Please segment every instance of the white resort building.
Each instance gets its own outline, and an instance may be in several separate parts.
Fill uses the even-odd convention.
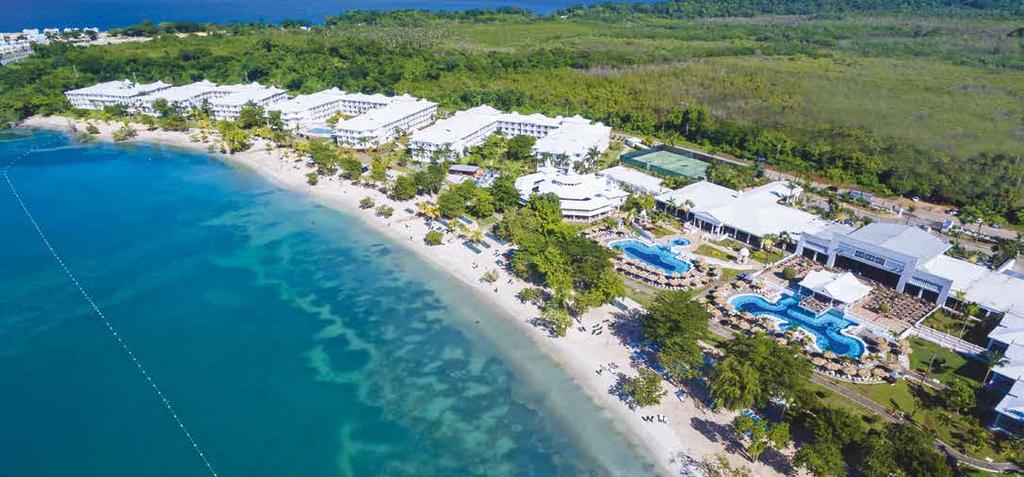
[[[658,196],[672,191],[662,186],[663,180],[635,169],[624,166],[616,166],[597,172],[597,175],[605,178],[627,189],[642,194]]]
[[[281,118],[287,128],[292,129],[320,124],[325,124],[326,120],[336,113],[341,112],[345,106],[346,93],[336,88],[305,95],[299,95],[274,105],[269,109],[281,112]]]
[[[531,136],[538,139],[532,152],[535,157],[543,159],[555,159],[564,158],[573,162],[585,160],[592,150],[601,153],[609,147],[611,128],[578,116],[568,118],[558,117],[551,118],[540,114],[523,115],[516,112],[506,113],[486,105],[482,105],[463,111],[457,112],[451,117],[441,121],[413,135],[410,146],[413,158],[420,161],[431,161],[439,150],[452,159],[465,155],[471,147],[480,145],[493,134],[501,134],[508,137],[523,135]]]
[[[224,87],[230,89],[230,93],[214,99],[210,103],[215,119],[232,121],[236,119],[242,108],[248,105],[260,107],[265,110],[278,103],[287,100],[287,94],[285,90],[270,86],[262,86],[258,82],[245,85],[234,85]]]
[[[364,149],[374,147],[392,141],[402,134],[414,131],[432,122],[436,114],[438,104],[428,101],[405,96],[393,98],[393,102],[385,106],[369,110],[365,113],[350,119],[337,122],[333,137],[339,143],[358,149]]]
[[[713,237],[730,237],[755,247],[760,247],[762,236],[788,234],[795,240],[801,235],[826,229],[828,223],[814,215],[783,204],[786,200],[798,197],[803,190],[785,181],[772,182],[746,191],[736,191],[704,180],[655,197],[659,207],[694,225]]]
[[[515,186],[519,193],[521,202],[526,202],[531,195],[552,193],[559,198],[562,213],[565,220],[587,222],[602,218],[611,214],[625,201],[629,194],[613,182],[593,174],[580,174],[560,170],[552,166],[546,165],[538,168],[536,173],[525,175],[516,179]]]
[[[132,106],[134,110],[143,114],[154,116],[158,114],[153,105],[158,100],[163,99],[171,106],[181,111],[202,107],[214,98],[225,96],[233,91],[231,87],[219,86],[215,83],[204,80],[186,85],[169,87],[139,97]]]
[[[83,88],[67,91],[65,95],[74,108],[98,110],[111,106],[122,106],[126,108],[131,108],[141,96],[169,88],[172,86],[159,81],[154,83],[144,84],[137,84],[128,80],[117,80],[97,84]]]

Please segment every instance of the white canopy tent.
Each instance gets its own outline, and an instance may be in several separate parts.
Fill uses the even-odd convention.
[[[836,273],[823,270],[813,270],[800,282],[800,286],[839,302],[846,304],[851,304],[863,298],[872,290],[871,286],[862,283],[850,272]]]

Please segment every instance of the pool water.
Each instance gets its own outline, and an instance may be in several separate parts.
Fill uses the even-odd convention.
[[[799,297],[793,294],[786,294],[773,304],[761,295],[748,294],[734,297],[731,301],[738,311],[745,311],[757,316],[767,315],[781,320],[781,328],[785,330],[798,326],[812,334],[819,349],[823,351],[830,350],[836,354],[858,358],[865,352],[864,343],[857,338],[841,333],[845,329],[854,326],[856,323],[842,316],[838,311],[831,310],[819,317],[799,305]]]
[[[692,242],[688,239],[679,237],[668,241],[668,246],[671,247],[677,247],[675,246],[684,247],[689,246]]]
[[[621,250],[625,255],[633,259],[644,261],[653,267],[657,268],[667,273],[684,273],[691,270],[692,264],[688,261],[677,257],[668,247],[655,245],[651,245],[642,241],[633,239],[628,239],[611,242],[609,246],[614,249]]]

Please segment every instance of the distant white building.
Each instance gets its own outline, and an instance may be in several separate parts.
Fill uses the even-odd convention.
[[[612,214],[625,201],[629,194],[607,178],[591,174],[577,174],[546,165],[538,168],[536,173],[525,175],[516,179],[515,186],[520,196],[520,200],[525,203],[531,195],[553,194],[559,198],[561,210],[564,218],[571,221],[590,222]]]
[[[265,110],[277,103],[287,100],[287,95],[285,90],[274,87],[261,85],[257,82],[245,85],[226,86],[229,90],[229,94],[213,99],[210,103],[215,119],[232,121],[237,118],[242,108],[248,105],[260,107]]]
[[[379,94],[348,93],[343,96],[340,106],[340,112],[347,116],[357,116],[365,113],[373,109],[381,108],[390,104],[396,100],[396,97],[390,97],[385,95]],[[397,97],[399,100],[415,100],[410,96],[405,95]]]
[[[485,104],[465,111],[456,112],[453,116],[413,135],[410,142],[410,150],[414,159],[425,162],[433,159],[436,151],[447,151],[451,158],[459,157],[467,153],[470,148],[483,143],[491,134],[501,134],[508,137],[523,135],[538,138],[532,152],[535,157],[554,160],[564,158],[570,163],[584,160],[591,149],[601,152],[607,150],[610,139],[611,128],[576,116],[570,118],[556,117],[552,118],[539,114],[523,115],[516,112],[505,113]]]
[[[141,96],[172,87],[170,85],[159,81],[154,83],[144,84],[137,84],[128,80],[118,80],[101,83],[87,87],[64,92],[67,98],[75,108],[84,109],[102,109],[109,106],[121,106],[131,109]]]
[[[364,149],[374,147],[391,141],[397,138],[400,134],[414,131],[432,122],[436,114],[437,104],[432,102],[406,96],[396,98],[388,105],[369,110],[365,113],[350,119],[341,121],[335,126],[334,137],[337,143],[359,149]]]

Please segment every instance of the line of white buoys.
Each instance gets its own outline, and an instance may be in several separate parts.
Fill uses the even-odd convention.
[[[172,417],[193,449],[207,469],[210,475],[214,477],[218,475],[213,466],[170,402],[129,345],[121,336],[112,323],[97,305],[69,268],[53,246],[25,203],[10,177],[8,173],[12,166],[29,154],[25,154],[9,162],[3,169],[3,176],[16,201],[50,253],[63,271],[119,345],[128,356]]]

